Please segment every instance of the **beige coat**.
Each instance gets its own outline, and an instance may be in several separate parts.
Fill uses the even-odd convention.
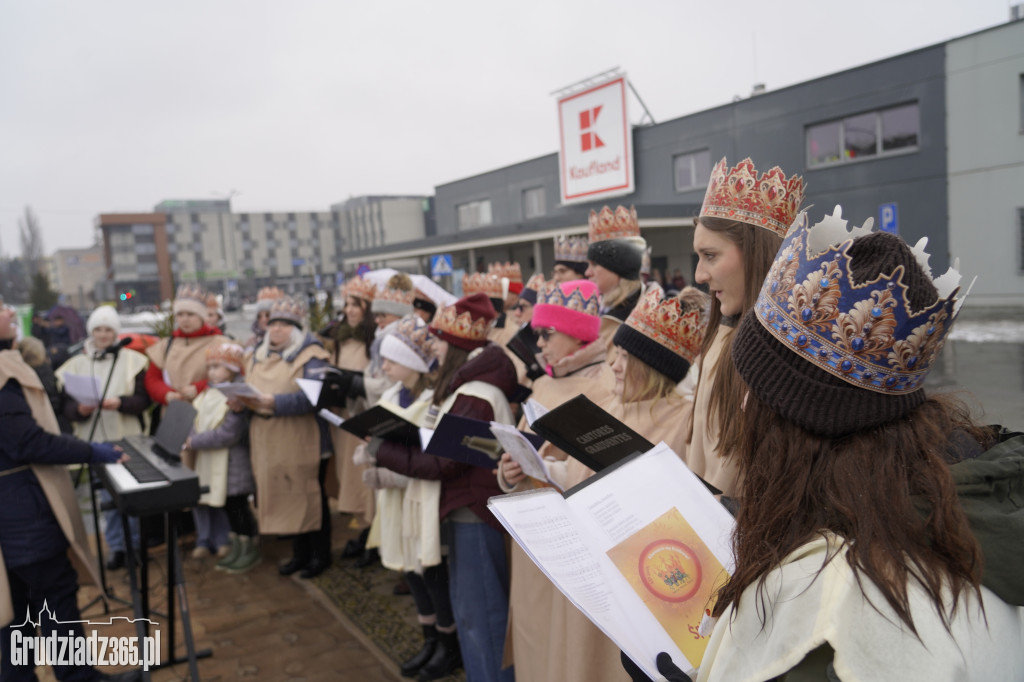
[[[146,349],[146,353],[152,363],[163,371],[165,383],[177,390],[206,378],[206,363],[205,354],[208,347],[225,342],[227,337],[217,334],[187,338],[174,338],[167,352],[169,339],[163,339]]]
[[[628,679],[620,664],[618,647],[582,614],[547,578],[517,544],[513,544],[511,554],[510,621],[506,649],[506,658],[510,647],[518,679],[593,682]],[[655,444],[663,440],[683,457],[693,402],[674,394],[667,398],[623,405],[614,395],[597,404]],[[592,476],[594,472],[572,457],[561,461],[547,461],[553,479],[567,489]]]
[[[735,494],[737,487],[737,472],[733,461],[719,452],[718,444],[720,431],[718,423],[708,424],[709,408],[715,368],[724,349],[728,352],[726,342],[733,328],[721,325],[712,344],[706,354],[698,384],[696,400],[693,409],[693,431],[692,440],[685,455],[686,464],[696,474],[728,495]]]
[[[68,471],[63,465],[32,465],[32,469],[63,532],[69,543],[69,555],[78,575],[79,581],[99,585],[98,564],[90,549],[87,536]],[[17,350],[0,351],[0,388],[13,378],[19,382],[34,419],[42,429],[51,434],[59,434],[59,427],[46,393],[36,373],[25,363]],[[8,624],[15,618],[5,565],[0,547],[0,626]]]
[[[98,378],[103,385],[110,376],[108,398],[134,394],[136,377],[148,366],[148,359],[142,354],[127,348],[121,349],[117,356],[107,355],[97,359],[93,356],[91,340],[86,340],[85,352],[76,354],[54,372],[62,388],[67,375],[89,376]],[[98,409],[91,417],[83,421],[73,422],[73,431],[78,438],[87,439],[98,414],[99,419],[93,438],[97,441],[117,441],[127,436],[142,434],[142,428],[138,415],[109,410]]]
[[[363,441],[355,435],[341,429],[332,427],[330,431],[335,459],[335,466],[337,485],[337,510],[344,513],[351,513],[359,517],[363,525],[368,525],[373,519],[375,508],[374,492],[362,484],[363,467],[355,464],[351,459],[355,450]],[[350,337],[341,343],[336,352],[335,365],[342,369],[353,371],[364,371],[369,363],[363,341]],[[333,410],[345,418],[352,417],[366,409],[366,401],[361,399],[349,401],[347,408]]]
[[[253,471],[257,489],[258,517],[261,532],[268,534],[295,534],[319,530],[321,523],[321,506],[318,473],[320,461],[320,430],[314,413],[294,416],[253,417],[250,424],[250,448]],[[274,352],[260,362],[250,359],[246,374],[247,382],[263,393],[274,394],[290,393],[300,390],[295,380],[302,377],[304,365],[314,358],[328,360],[330,356],[321,346],[306,347],[291,363]]]

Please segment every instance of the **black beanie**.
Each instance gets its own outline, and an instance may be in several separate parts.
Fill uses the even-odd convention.
[[[815,365],[802,350],[785,345],[766,329],[757,316],[756,307],[744,316],[731,344],[732,359],[737,371],[752,393],[774,411],[815,435],[834,438],[873,428],[901,417],[924,402],[926,398],[923,388],[912,392],[887,394],[852,384]],[[928,274],[922,269],[914,255],[903,240],[887,233],[878,232],[854,239],[846,252],[850,257],[850,271],[856,283],[875,281],[882,275],[891,276],[898,267],[903,269],[901,281],[906,288],[906,297],[914,309],[922,309],[936,302],[938,294]]]
[[[613,336],[613,343],[636,357],[655,370],[663,374],[675,383],[682,381],[690,367],[690,363],[684,358],[663,345],[643,334],[626,323],[620,325]]]
[[[587,262],[572,261],[566,260],[555,260],[554,262],[555,266],[560,265],[569,268],[578,274],[581,278],[584,277],[588,266]]]
[[[588,246],[588,259],[627,280],[639,280],[643,256],[645,248],[638,242],[623,238],[617,238],[593,242]]]

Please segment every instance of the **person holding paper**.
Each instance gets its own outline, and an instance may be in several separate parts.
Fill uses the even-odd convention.
[[[681,457],[685,453],[689,403],[675,390],[698,354],[706,325],[707,296],[690,286],[675,297],[664,298],[664,292],[657,286],[648,289],[625,321],[614,333],[613,394],[602,406],[612,415],[653,442],[663,441]],[[543,583],[518,579],[517,574],[545,578],[527,557],[519,556],[522,560],[513,564],[513,585],[530,583],[535,589],[513,594],[513,651],[518,670],[520,664],[530,672],[525,679],[596,680],[620,679],[618,648],[549,583],[544,594],[536,590],[543,589]],[[561,461],[548,461],[548,471],[553,481],[568,490],[595,473],[573,457]],[[503,459],[501,473],[504,484],[522,485],[523,475],[518,465]],[[540,603],[551,603],[549,612],[536,607]],[[537,636],[545,632],[547,640]]]
[[[233,411],[225,394],[214,386],[222,384],[243,382],[244,349],[235,343],[222,343],[206,350],[208,386],[192,401],[196,412],[194,426],[182,449],[192,453],[200,483],[209,489],[193,509],[197,538],[193,558],[204,558],[215,552],[219,560],[215,568],[236,573],[246,572],[260,562],[257,525],[247,498],[256,490],[247,441],[248,415],[245,410]]]
[[[459,632],[461,653],[468,680],[510,682],[515,678],[512,669],[501,670],[508,609],[508,561],[505,532],[486,506],[488,498],[501,493],[492,470],[446,460],[442,463],[440,511],[442,530],[449,552],[452,607]],[[486,339],[496,312],[485,294],[477,293],[458,300],[455,304],[440,310],[429,330],[437,337],[436,352],[440,366],[431,408],[423,426],[433,428],[443,414],[449,413],[481,420],[513,424],[513,416],[508,400],[517,389],[515,368],[502,349]]]
[[[424,637],[424,644],[420,651],[399,665],[403,676],[431,680],[449,676],[462,665],[449,591],[449,580],[446,557],[441,552],[439,513],[443,459],[422,452],[420,446],[374,439],[366,449],[373,465],[364,472],[364,483],[378,491],[378,510],[369,544],[379,546],[382,565],[390,569],[402,572],[413,596]],[[434,340],[426,324],[417,315],[408,315],[380,345],[384,372],[396,383],[386,391],[379,403],[415,424],[422,425],[433,402],[430,371],[434,361]]]
[[[1024,436],[974,424],[966,407],[949,395],[927,396],[923,386],[964,300],[956,267],[933,279],[922,239],[913,249],[895,235],[871,231],[871,222],[849,229],[838,208],[814,226],[801,219],[790,230],[751,311],[744,316],[730,348],[737,373],[750,389],[740,416],[743,437],[735,456],[740,476],[734,574],[718,595],[712,614],[718,617],[699,675],[700,682],[766,678],[807,672],[819,680],[1020,680],[1024,665],[1024,579],[1020,570],[1024,556]]]
[[[64,416],[71,422],[74,435],[83,440],[111,441],[144,433],[147,426],[146,411],[152,403],[145,387],[145,378],[149,361],[144,355],[128,348],[107,352],[118,340],[121,322],[113,306],[103,305],[93,310],[87,321],[88,336],[81,352],[74,355],[54,372],[62,388],[62,408]],[[113,508],[104,512],[105,527],[104,534],[109,554],[106,566],[112,571],[124,567],[126,546],[120,512]],[[67,384],[80,377],[90,379],[98,391],[87,400],[79,401],[67,391]],[[137,517],[130,517],[133,545],[139,548],[139,521]],[[102,502],[110,502],[109,493],[104,489],[99,492]],[[108,396],[100,403],[99,398],[105,384]]]
[[[248,383],[261,394],[255,398],[240,398],[241,402],[255,413],[250,421],[250,454],[256,486],[258,523],[262,534],[293,535],[293,557],[277,569],[282,576],[298,572],[305,578],[316,577],[330,566],[330,512],[324,487],[327,468],[332,451],[326,423],[316,416],[317,409],[309,400],[296,382],[297,378],[315,379],[327,364],[329,355],[319,342],[302,328],[307,312],[304,301],[283,297],[276,301],[271,309],[266,337],[249,359],[245,372]]]
[[[752,306],[784,235],[794,220],[804,196],[804,181],[798,176],[786,177],[780,168],[774,167],[760,176],[749,157],[730,169],[724,157],[713,169],[694,233],[693,249],[699,258],[695,273],[695,281],[707,286],[712,296],[708,330],[703,343],[694,403],[692,430],[686,463],[693,472],[728,495],[734,495],[737,472],[731,456],[741,435],[735,416],[740,412],[745,389],[735,372],[729,351],[736,323]]]

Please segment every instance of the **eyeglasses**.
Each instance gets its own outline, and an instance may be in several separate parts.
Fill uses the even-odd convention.
[[[550,339],[553,334],[557,333],[556,329],[552,327],[547,328],[543,328],[537,331],[538,338],[543,340],[546,344]]]

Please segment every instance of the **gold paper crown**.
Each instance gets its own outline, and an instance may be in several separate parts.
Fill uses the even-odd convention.
[[[411,306],[415,297],[415,292],[383,287],[378,287],[375,292],[374,296],[372,297],[375,302],[390,302],[407,305]]]
[[[476,293],[483,293],[489,298],[499,299],[503,298],[502,286],[500,278],[490,273],[474,273],[471,275],[464,275],[463,280],[463,296],[469,296]]]
[[[285,295],[278,287],[264,287],[259,290],[257,297],[257,302],[266,301],[273,301],[284,297]]]
[[[506,262],[504,263],[497,262],[488,265],[488,274],[493,275],[499,278],[507,278],[512,283],[523,283],[521,268],[519,263]]]
[[[212,293],[207,295],[205,302],[206,306],[211,309],[218,310],[222,307],[218,296]]]
[[[588,260],[587,256],[589,244],[589,239],[585,236],[572,236],[572,237],[560,235],[554,238],[554,260],[578,263],[586,263]]]
[[[376,288],[374,284],[361,276],[357,275],[347,281],[343,288],[343,295],[356,297],[368,301],[372,301],[376,293]]]
[[[543,290],[547,282],[542,273],[537,273],[530,278],[526,283],[524,288],[533,290],[539,293]]]
[[[436,316],[432,323],[432,327],[438,330],[457,337],[474,341],[487,341],[487,336],[492,323],[483,317],[479,317],[474,321],[469,311],[458,314],[454,305],[443,308]]]
[[[244,350],[240,345],[232,343],[222,343],[208,347],[205,354],[207,364],[219,363],[227,366],[237,372],[241,371],[243,366]]]
[[[294,299],[286,296],[282,298],[275,300],[270,310],[270,320],[285,320],[293,323],[302,328],[306,316],[307,308],[305,303],[299,299]]]
[[[700,353],[708,318],[703,313],[703,304],[687,306],[684,298],[677,297],[663,298],[664,292],[658,286],[652,286],[644,294],[626,320],[625,324],[691,363]],[[702,296],[696,290],[691,291]]]
[[[199,303],[205,307],[206,305],[207,295],[202,289],[197,286],[188,284],[183,284],[178,287],[175,298],[176,301],[194,301]]]
[[[637,214],[634,207],[626,208],[620,205],[613,211],[607,206],[603,207],[599,213],[591,210],[589,217],[589,232],[588,239],[591,244],[610,239],[641,237]]]
[[[767,229],[783,238],[796,217],[804,197],[805,189],[803,180],[799,175],[787,179],[780,168],[775,166],[758,178],[757,171],[749,157],[730,169],[724,156],[713,169],[699,217],[708,217],[739,221]]]

